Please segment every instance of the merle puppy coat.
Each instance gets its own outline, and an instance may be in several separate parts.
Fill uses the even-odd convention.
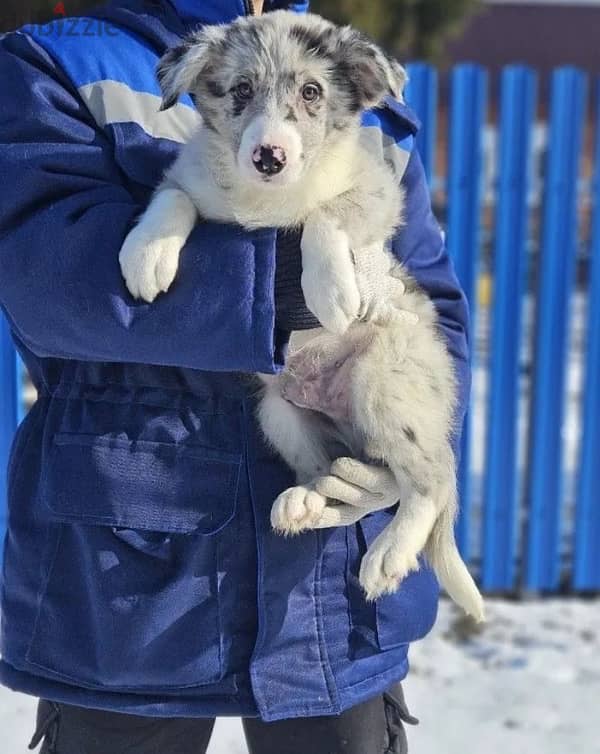
[[[302,285],[307,304],[324,328],[301,339],[293,336],[285,370],[279,376],[263,376],[264,394],[258,411],[263,432],[297,474],[298,485],[279,495],[271,514],[275,528],[291,534],[316,525],[327,503],[310,482],[327,471],[342,447],[352,455],[387,465],[396,477],[400,502],[395,518],[370,547],[361,565],[360,582],[371,600],[396,589],[409,572],[419,568],[418,556],[423,552],[452,598],[477,619],[483,618],[482,600],[457,550],[452,530],[457,506],[455,463],[450,443],[456,390],[450,357],[438,334],[434,306],[395,262],[384,246],[401,221],[403,199],[392,167],[377,158],[360,139],[360,114],[390,94],[401,98],[405,70],[352,28],[339,28],[315,15],[303,17],[282,11],[259,18],[242,18],[227,26],[205,27],[163,57],[158,71],[166,109],[173,106],[181,94],[191,91],[203,122],[166,175],[144,215],[125,241],[120,255],[121,269],[132,295],[150,301],[169,288],[177,273],[180,251],[199,218],[238,223],[247,228],[302,226]],[[381,296],[369,302],[361,295],[361,283],[374,277],[382,283]]]

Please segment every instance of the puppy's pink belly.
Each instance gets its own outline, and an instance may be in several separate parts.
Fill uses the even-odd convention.
[[[352,417],[351,404],[351,393],[353,372],[357,362],[369,344],[370,338],[355,336],[345,342],[331,336],[320,336],[291,356],[282,378],[282,394],[285,399],[298,406],[320,412],[337,421],[350,421]]]

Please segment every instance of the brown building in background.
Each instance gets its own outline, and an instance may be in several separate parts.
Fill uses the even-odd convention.
[[[541,97],[546,98],[549,75],[553,68],[564,65],[575,65],[595,77],[600,77],[600,0],[486,0],[483,8],[468,21],[461,35],[447,44],[446,53],[448,62],[475,61],[490,69],[493,81],[497,81],[498,74],[502,67],[511,63],[529,64],[541,73]]]

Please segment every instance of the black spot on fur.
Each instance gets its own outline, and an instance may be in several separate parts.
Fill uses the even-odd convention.
[[[164,97],[165,83],[165,79],[169,69],[173,67],[185,52],[182,45],[180,47],[169,49],[161,59],[156,69],[156,75],[163,94],[163,98],[160,109],[162,112],[176,104],[177,100],[177,96]]]
[[[378,53],[373,43],[365,36],[356,32],[337,50],[335,58],[337,82],[349,95],[352,111],[356,113],[367,105],[371,106],[383,98],[389,88],[385,70],[378,60]]]
[[[298,122],[298,118],[293,108],[289,107],[287,113],[285,117],[285,120],[291,122]]]
[[[212,96],[217,98],[221,98],[225,97],[227,93],[225,89],[217,82],[212,80],[206,80],[206,86],[208,91]]]
[[[184,43],[167,51],[163,59],[165,63],[169,65],[173,65],[179,63],[184,56],[189,51],[190,47],[188,44]]]
[[[249,100],[243,100],[234,96],[233,108],[232,112],[233,116],[238,117],[243,113],[249,103]]]
[[[355,30],[354,35],[355,42],[359,43],[362,47],[363,53],[367,56],[374,58],[376,57],[375,49],[373,47],[373,43],[369,37],[365,34],[359,31]]]
[[[403,427],[403,432],[405,436],[410,443],[417,444],[417,440],[415,431],[410,427],[406,426],[407,427]]]
[[[345,97],[349,111],[353,114],[356,114],[363,109],[363,98],[356,82],[353,76],[351,65],[347,62],[341,61],[331,70],[331,80],[335,86]]]
[[[320,32],[298,25],[294,25],[290,30],[289,34],[290,38],[295,40],[309,52],[317,55],[321,57],[332,57],[332,51],[329,44],[331,36],[331,31]]]
[[[171,96],[173,97],[163,98],[160,106],[159,111],[162,112],[167,110],[174,106],[177,102],[178,98],[177,96]]]
[[[175,47],[169,48],[160,60],[156,70],[156,76],[164,93],[164,83],[169,70],[178,65],[193,46],[188,41],[184,41],[183,43]],[[167,110],[176,104],[178,97],[177,95],[172,95],[168,97],[164,97],[159,111]]]
[[[380,69],[373,60],[365,59],[357,63],[355,73],[358,84],[359,91],[366,102],[373,102],[382,98],[386,92],[386,82]]]
[[[253,25],[248,25],[250,26],[241,27],[236,30],[240,38],[239,40],[243,46],[252,47],[258,49],[262,48],[265,45],[261,34],[257,28]]]

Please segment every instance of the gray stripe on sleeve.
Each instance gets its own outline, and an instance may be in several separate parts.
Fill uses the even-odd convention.
[[[94,118],[100,127],[121,123],[135,123],[151,136],[157,138],[164,138],[180,143],[186,142],[201,121],[199,114],[192,108],[180,103],[168,110],[160,112],[161,98],[157,95],[133,90],[124,83],[112,80],[101,80],[79,87],[79,93]]]

